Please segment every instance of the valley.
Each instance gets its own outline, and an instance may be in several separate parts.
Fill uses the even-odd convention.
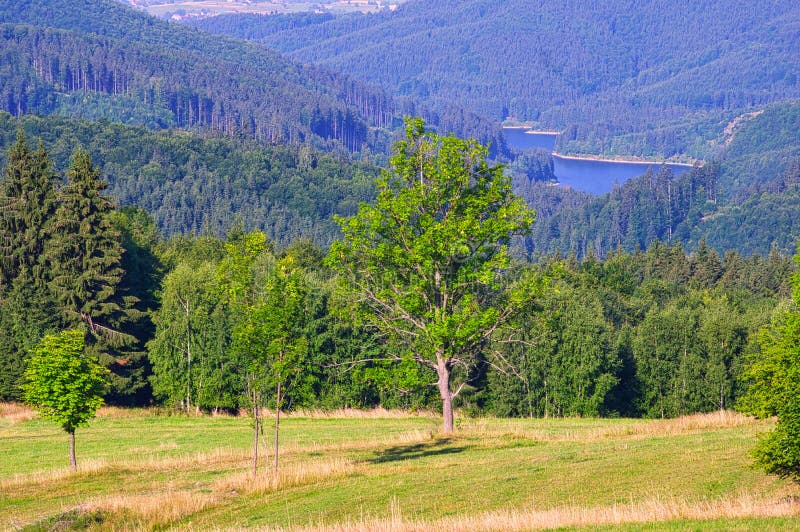
[[[295,0],[0,0],[0,528],[31,530],[483,530],[800,529],[800,69],[800,4],[790,0],[562,0]]]

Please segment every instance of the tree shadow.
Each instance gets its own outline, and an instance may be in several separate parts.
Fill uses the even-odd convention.
[[[375,457],[364,461],[375,464],[396,461],[409,460],[432,456],[454,454],[460,453],[468,449],[468,446],[446,446],[452,441],[448,438],[440,438],[429,442],[406,445],[395,446],[376,453]]]

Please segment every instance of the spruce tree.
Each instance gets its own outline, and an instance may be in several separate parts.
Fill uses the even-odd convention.
[[[36,344],[45,332],[58,326],[58,320],[48,286],[49,272],[42,255],[48,239],[46,225],[55,212],[56,198],[55,184],[58,179],[49,156],[40,144],[36,150],[31,150],[21,129],[9,151],[3,180],[0,184],[0,399],[19,399],[18,382],[24,368],[25,353]]]
[[[106,185],[86,150],[78,149],[73,156],[67,175],[67,184],[58,192],[58,206],[49,228],[52,237],[45,252],[52,274],[51,289],[68,325],[74,327],[84,323],[88,331],[86,347],[95,352],[107,367],[125,366],[125,357],[115,350],[132,343],[136,339],[120,330],[124,322],[132,317],[132,301],[118,295],[118,287],[124,274],[121,264],[123,249],[118,231],[114,229],[110,216],[115,208],[111,200],[103,195]],[[117,379],[111,374],[112,392],[127,385],[124,379]]]
[[[47,272],[42,260],[47,235],[45,225],[54,212],[56,203],[56,191],[55,187],[58,177],[54,172],[52,162],[40,143],[36,150],[31,150],[21,129],[8,154],[8,161],[5,171],[5,178],[0,188],[0,293],[9,288],[13,280],[19,276],[24,276],[38,286],[46,284]]]

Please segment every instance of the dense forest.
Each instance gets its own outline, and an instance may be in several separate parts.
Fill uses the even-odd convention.
[[[352,214],[360,201],[368,201],[374,197],[374,181],[378,173],[377,167],[364,163],[356,163],[303,146],[264,146],[252,140],[169,131],[154,131],[107,121],[93,122],[65,118],[25,116],[19,119],[0,112],[0,162],[20,126],[33,138],[42,139],[59,169],[67,168],[72,151],[81,146],[90,151],[111,193],[122,206],[137,205],[148,210],[161,234],[187,233],[221,235],[237,223],[246,228],[264,230],[273,241],[283,245],[299,237],[309,238],[320,245],[328,245],[338,234],[332,216]]]
[[[247,136],[267,144],[306,144],[329,151],[333,150],[388,152],[388,137],[404,113],[423,113],[433,125],[491,143],[503,154],[505,146],[499,126],[455,106],[431,112],[409,100],[395,101],[382,90],[341,74],[292,61],[265,47],[239,40],[217,37],[152,18],[112,0],[88,1],[0,1],[0,47],[8,71],[0,79],[0,109],[16,115],[31,113],[109,119],[156,128],[172,127],[214,129],[232,136]]]
[[[254,40],[288,53],[292,58],[329,67],[383,87],[393,95],[411,96],[438,106],[455,103],[498,121],[512,117],[564,132],[558,149],[578,153],[708,157],[710,141],[720,136],[727,124],[742,113],[778,101],[800,97],[800,39],[795,21],[800,17],[800,7],[792,0],[734,1],[569,1],[565,2],[416,0],[405,3],[393,12],[332,18],[304,14],[291,18],[250,15],[226,15],[190,22],[206,30]]]
[[[595,197],[553,186],[545,181],[555,178],[543,164],[542,154],[529,154],[508,166],[517,176],[517,189],[539,213],[538,221],[526,243],[526,251],[532,255],[575,252],[580,258],[593,254],[599,257],[618,247],[630,251],[645,249],[654,241],[681,242],[685,249],[694,251],[702,240],[721,254],[732,248],[745,255],[756,253],[766,254],[774,248],[785,254],[791,253],[800,236],[800,228],[796,214],[800,208],[800,106],[796,102],[771,105],[733,130],[717,159],[676,177],[667,170],[649,170],[643,175],[625,182],[606,195]]]
[[[135,207],[117,208],[87,150],[76,150],[63,180],[43,147],[33,148],[21,132],[10,147],[0,190],[0,226],[5,252],[0,271],[0,354],[0,395],[15,399],[25,353],[44,333],[82,324],[89,330],[90,347],[113,373],[107,400],[119,404],[158,404],[203,410],[234,409],[244,406],[254,383],[248,381],[247,358],[237,335],[255,326],[253,320],[282,310],[288,296],[300,306],[286,332],[303,339],[285,390],[286,407],[434,407],[433,375],[410,361],[378,361],[378,355],[399,350],[388,338],[347,318],[335,273],[324,259],[325,251],[304,238],[280,246],[260,232],[234,227],[225,235],[160,237],[148,213]],[[530,298],[508,326],[525,334],[521,342],[507,342],[501,332],[488,347],[511,363],[512,373],[484,363],[461,377],[466,387],[459,406],[467,412],[522,416],[623,415],[658,417],[730,407],[743,392],[742,368],[757,349],[756,332],[790,304],[792,261],[777,253],[744,257],[732,250],[721,257],[703,242],[689,255],[679,245],[655,243],[645,251],[613,252],[603,260],[552,255],[537,263],[518,262],[508,271],[503,290],[511,290],[518,278],[546,278],[549,289]]]
[[[58,168],[67,168],[71,152],[81,145],[90,151],[111,193],[122,206],[140,206],[149,212],[162,236],[184,233],[220,235],[239,222],[246,230],[259,229],[281,247],[300,237],[310,238],[316,245],[326,246],[339,235],[332,216],[352,214],[360,201],[371,201],[375,194],[374,181],[380,172],[379,166],[321,152],[305,146],[265,146],[251,139],[175,131],[156,131],[110,122],[27,115],[19,119],[0,112],[0,165],[20,126],[31,138],[41,138]],[[553,185],[553,167],[548,153],[532,151],[518,156],[506,166],[516,190],[538,213],[532,234],[519,246],[519,256],[537,259],[557,252],[602,257],[618,247],[630,251],[647,248],[653,241],[680,242],[687,251],[694,251],[702,239],[720,254],[732,248],[745,255],[769,253],[773,248],[790,255],[800,235],[797,217],[800,175],[800,105],[781,105],[769,108],[736,131],[719,163],[710,163],[677,177],[664,170],[650,171],[619,186],[612,193],[597,197]]]
[[[279,331],[292,346],[284,387],[284,407],[436,407],[435,374],[402,355],[403,347],[348,315],[339,275],[325,255],[341,234],[336,220],[373,201],[404,114],[424,115],[433,128],[490,144],[492,157],[507,163],[502,173],[537,214],[530,232],[511,241],[514,261],[488,296],[503,298],[532,278],[549,290],[527,294],[509,326],[520,338],[510,343],[500,329],[482,346],[509,363],[504,370],[484,360],[456,377],[462,411],[517,416],[617,415],[659,417],[731,407],[745,391],[744,365],[760,350],[759,333],[791,308],[792,255],[800,238],[800,124],[797,5],[784,1],[765,1],[759,10],[744,2],[560,3],[409,1],[394,12],[360,16],[216,17],[197,24],[222,36],[159,21],[110,0],[0,1],[0,267],[0,399],[16,399],[27,354],[45,334],[76,327],[87,330],[87,350],[112,372],[106,401],[122,405],[155,405],[207,411],[246,408],[259,384],[250,369],[247,339]],[[557,186],[548,151],[510,152],[498,121],[510,117],[562,130],[560,150],[598,153],[701,157],[706,160],[680,176],[654,168],[598,197]]]

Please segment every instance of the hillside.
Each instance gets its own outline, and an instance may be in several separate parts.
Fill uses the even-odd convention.
[[[72,153],[79,145],[88,149],[109,184],[109,192],[123,205],[134,205],[144,208],[152,215],[162,235],[181,233],[222,235],[239,221],[246,229],[262,229],[280,246],[300,237],[306,237],[321,245],[327,245],[338,236],[338,227],[333,220],[333,214],[349,215],[354,213],[359,201],[369,201],[374,195],[374,182],[379,170],[371,165],[349,163],[305,147],[263,146],[253,140],[205,137],[186,132],[155,131],[106,121],[94,122],[64,118],[27,116],[18,120],[0,111],[0,167],[5,167],[5,157],[19,127],[23,127],[29,139],[40,139],[53,158],[58,172],[66,171]]]
[[[358,151],[366,146],[379,153],[387,151],[389,130],[398,125],[398,118],[409,111],[386,95],[382,90],[319,67],[300,64],[260,45],[213,35],[160,21],[112,0],[1,0],[0,5],[0,50],[4,56],[5,74],[0,79],[0,108],[14,114],[57,114],[89,118],[106,118],[158,128],[171,127],[215,129],[230,135],[248,136],[269,144],[308,143],[321,149]],[[429,114],[433,123],[461,133],[468,132],[503,149],[498,127],[454,109],[449,116]]]
[[[402,5],[394,12],[333,18],[302,15],[285,22],[271,17],[229,15],[193,22],[206,29],[261,41],[299,60],[324,65],[381,86],[393,94],[417,97],[436,106],[452,102],[499,121],[509,117],[565,132],[559,150],[583,153],[624,154],[670,156],[682,153],[705,159],[712,141],[722,134],[725,125],[740,113],[777,101],[800,97],[800,4],[790,0],[677,1],[657,0],[642,3],[630,0],[545,2],[482,0],[415,0]]]
[[[772,249],[792,255],[800,238],[800,221],[796,215],[800,210],[800,102],[771,105],[731,130],[729,142],[720,152],[718,160],[676,178],[665,172],[651,172],[627,182],[604,196],[591,198],[579,193],[534,183],[520,190],[540,214],[527,247],[530,253],[574,252],[580,257],[591,253],[601,256],[618,246],[631,251],[637,248],[647,248],[653,240],[681,242],[686,249],[694,250],[702,240],[721,253],[732,249],[746,255],[754,253],[768,254]]]

